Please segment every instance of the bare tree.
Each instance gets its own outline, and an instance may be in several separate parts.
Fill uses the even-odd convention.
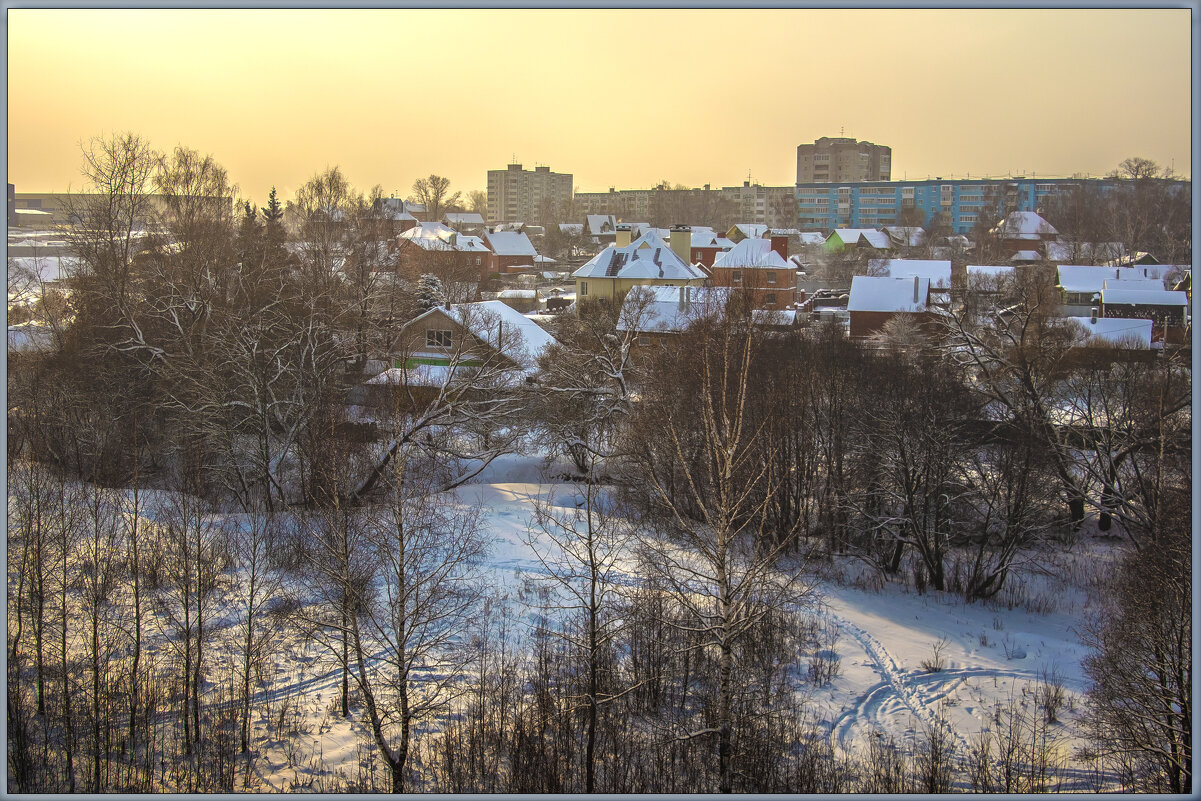
[[[428,178],[420,178],[414,181],[412,188],[414,202],[425,204],[430,220],[438,220],[446,210],[446,207],[457,205],[460,200],[461,193],[457,191],[453,193],[449,193],[450,179],[432,173]]]

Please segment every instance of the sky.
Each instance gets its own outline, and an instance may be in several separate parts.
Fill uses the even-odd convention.
[[[651,187],[662,180],[687,185],[794,184],[797,145],[825,136],[848,136],[892,147],[893,178],[1103,175],[1131,155],[1150,158],[1191,178],[1190,10],[540,10],[174,10],[8,9],[8,179],[19,192],[80,190],[81,145],[93,137],[132,130],[163,151],[182,145],[216,157],[245,196],[261,204],[273,185],[288,199],[306,179],[335,164],[360,191],[379,184],[385,195],[409,196],[414,179],[434,173],[450,178],[452,190],[484,190],[487,171],[516,162],[573,174],[577,191]]]

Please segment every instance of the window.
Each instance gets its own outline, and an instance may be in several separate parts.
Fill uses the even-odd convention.
[[[479,267],[482,263],[482,258],[483,257],[477,256],[475,260],[475,265]]]
[[[772,292],[765,294],[765,305],[773,306],[776,305],[777,299],[776,293]]]
[[[437,348],[450,348],[452,344],[452,334],[451,330],[443,329],[427,329],[426,334],[426,346]]]
[[[737,284],[741,283],[741,270],[733,270],[731,275],[732,279],[732,283]]]
[[[588,282],[581,282],[580,287],[580,296],[588,296]]]
[[[637,335],[637,344],[641,347],[646,347],[650,345],[650,341],[648,337],[641,335]]]
[[[776,284],[776,275],[775,271],[766,271],[766,280],[767,284],[772,285]]]

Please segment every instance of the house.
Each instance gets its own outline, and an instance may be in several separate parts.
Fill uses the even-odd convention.
[[[824,247],[828,253],[842,253],[848,250],[862,250],[880,252],[886,252],[892,248],[892,243],[887,234],[882,231],[874,229],[836,229],[824,240]]]
[[[443,279],[444,283],[449,280],[481,282],[487,279],[489,250],[479,237],[458,233],[440,222],[418,224],[397,236],[398,252],[397,271],[412,280],[425,273],[433,273]]]
[[[765,236],[768,230],[768,226],[764,224],[737,223],[731,227],[725,237],[736,244],[747,238],[760,238]]]
[[[1067,324],[1079,329],[1079,336],[1076,340],[1077,345],[1083,347],[1108,347],[1122,349],[1151,349],[1153,339],[1153,322],[1149,320],[1090,316],[1092,317],[1069,317],[1063,318]]]
[[[1009,257],[1026,250],[1037,254],[1037,259],[1024,258],[1023,260],[1039,260],[1046,254],[1046,244],[1059,238],[1059,232],[1035,211],[1014,211],[1008,215],[991,230]]]
[[[951,279],[951,260],[885,259],[871,259],[868,264],[868,274],[874,276],[885,276],[895,278],[906,278],[921,277],[928,280],[931,295],[930,302],[939,305],[948,305],[950,301]]]
[[[413,204],[399,198],[383,198],[376,201],[376,211],[392,222],[394,234],[400,234],[418,225],[421,220],[414,213],[419,206],[423,212],[425,207],[420,204]]]
[[[495,231],[484,233],[484,241],[491,253],[489,260],[489,271],[493,273],[512,273],[529,271],[538,254],[534,246],[524,232]]]
[[[887,235],[895,248],[908,249],[920,247],[925,243],[925,232],[921,227],[913,226],[884,226],[883,230]]]
[[[664,345],[671,337],[677,336],[699,319],[724,316],[733,290],[724,287],[664,286],[638,287],[625,295],[617,326],[617,331],[637,333],[636,348]]]
[[[928,299],[930,290],[929,279],[920,277],[898,278],[883,276],[853,276],[848,305],[850,320],[850,335],[854,338],[864,338],[872,336],[881,331],[890,320],[902,314],[914,315],[921,326],[929,323]]]
[[[710,269],[719,255],[733,248],[735,244],[727,238],[718,236],[711,228],[703,226],[692,226],[689,245],[690,257],[689,261],[693,264],[701,264]]]
[[[505,289],[498,293],[497,300],[522,313],[534,312],[539,308],[540,299],[536,289]]]
[[[615,215],[588,214],[583,225],[584,233],[593,239],[595,243],[603,245],[615,245],[617,221]]]
[[[705,271],[683,260],[655,232],[649,232],[626,246],[609,246],[573,273],[577,297],[583,303],[599,300],[620,301],[634,286],[701,286],[707,278]]]
[[[443,217],[441,222],[459,232],[478,235],[483,233],[486,228],[486,222],[480,213],[466,212],[447,212]]]
[[[711,284],[716,287],[728,287],[746,294],[752,309],[780,310],[793,303],[796,296],[796,271],[787,260],[787,237],[773,237],[772,239],[754,238],[744,238],[730,250],[716,259],[711,270]]]
[[[405,324],[391,355],[392,366],[365,383],[368,405],[387,406],[396,403],[426,405],[449,383],[459,378],[465,378],[486,364],[508,369],[508,382],[511,387],[536,373],[538,360],[555,341],[553,337],[534,322],[498,300],[433,307]]]
[[[1158,283],[1162,288],[1162,282],[1145,281],[1117,281],[1114,286],[1103,286],[1100,295],[1100,312],[1102,317],[1111,317],[1148,320],[1152,321],[1152,341],[1176,345],[1187,344],[1186,327],[1189,323],[1188,314],[1189,301],[1185,292],[1143,287]]]

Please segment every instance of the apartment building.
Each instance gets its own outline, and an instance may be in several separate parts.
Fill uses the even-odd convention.
[[[880,228],[884,226],[907,225],[925,226],[935,214],[943,214],[954,234],[969,234],[982,214],[991,222],[1015,211],[1036,211],[1047,196],[1071,189],[1086,181],[1093,182],[1106,192],[1118,183],[1105,179],[1051,178],[1016,178],[985,179],[931,179],[912,181],[850,181],[834,183],[816,181],[799,183],[796,188],[796,225],[802,230],[829,230],[839,228]]]
[[[810,144],[799,145],[797,149],[797,183],[821,183],[855,181],[889,181],[891,176],[891,147],[845,137],[823,137]]]
[[[487,197],[488,219],[490,223],[515,222],[544,225],[560,221],[556,218],[558,211],[569,205],[573,195],[573,174],[551,172],[549,166],[538,166],[533,170],[524,170],[521,164],[510,164],[503,170],[489,170],[487,177]]]

